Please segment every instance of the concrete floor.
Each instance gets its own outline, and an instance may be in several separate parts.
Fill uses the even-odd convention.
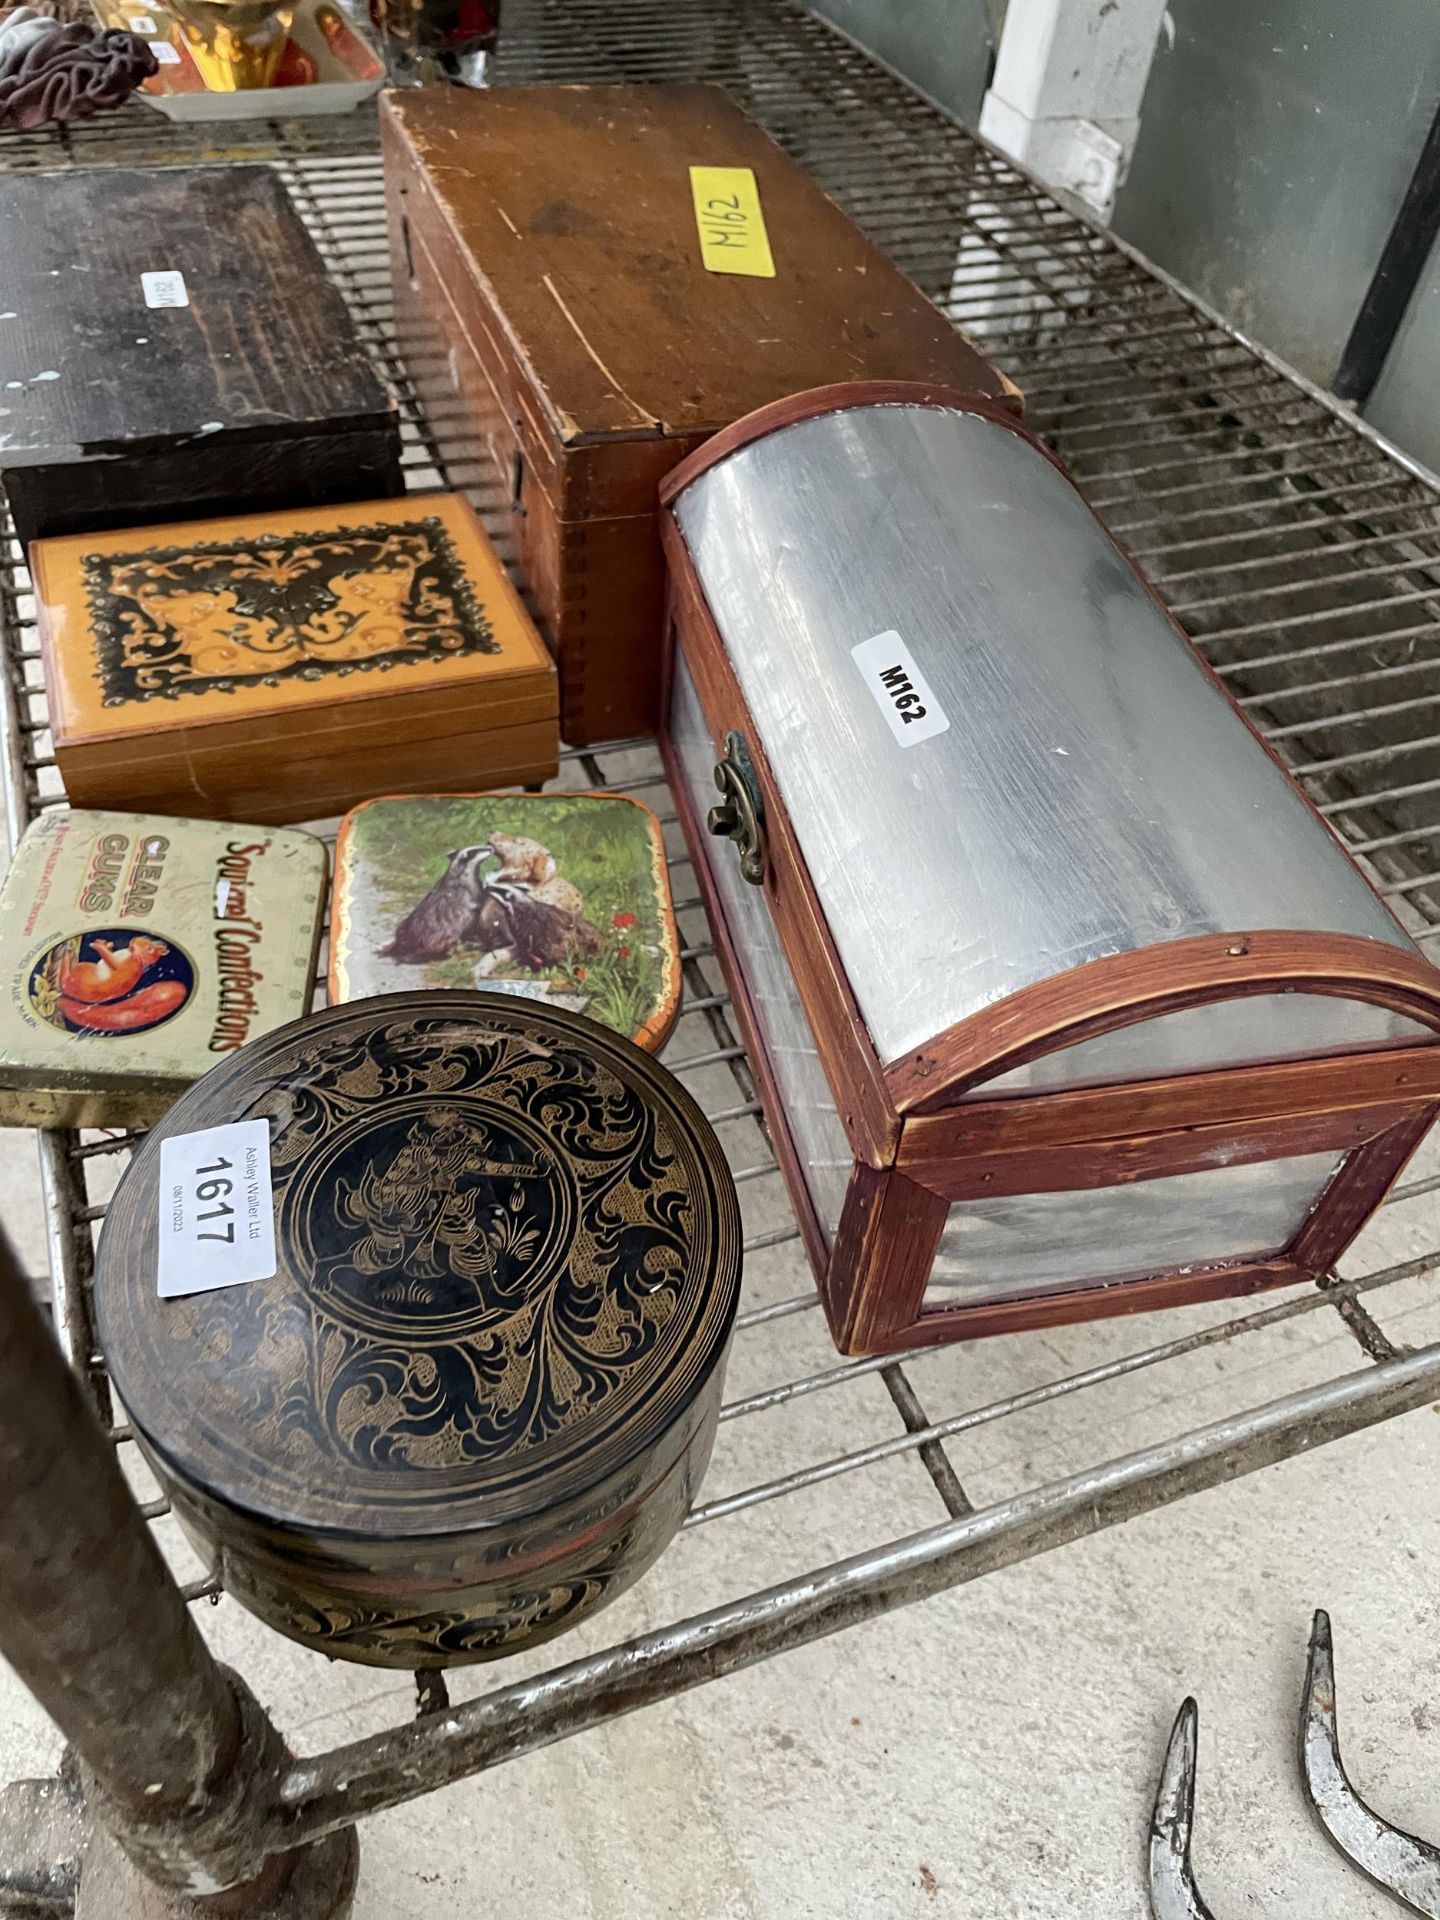
[[[1344,1747],[1356,1782],[1385,1816],[1440,1838],[1440,1421],[1436,1407],[1163,1510],[519,1761],[366,1824],[357,1920],[476,1914],[500,1900],[513,1920],[772,1920],[866,1920],[893,1915],[1142,1920],[1145,1821],[1172,1716],[1187,1691],[1202,1707],[1196,1868],[1214,1913],[1364,1920],[1397,1910],[1341,1863],[1311,1826],[1295,1782],[1294,1722],[1312,1608],[1334,1616]],[[1369,1365],[1330,1308],[961,1436],[948,1452],[977,1505],[1266,1398]],[[457,1699],[944,1517],[928,1478],[908,1455],[686,1533],[634,1593],[556,1647],[454,1680]],[[300,1752],[318,1751],[409,1717],[410,1679],[331,1663],[282,1642],[228,1601],[201,1611],[217,1653],[243,1671]],[[1212,1307],[951,1349],[916,1363],[911,1376],[931,1415],[952,1413],[1236,1312]],[[722,1427],[706,1500],[897,1432],[898,1416],[874,1378]],[[829,1348],[816,1314],[756,1326],[736,1340],[729,1397],[826,1365]],[[8,1670],[0,1670],[0,1778],[47,1769],[57,1757],[54,1731]],[[35,1272],[45,1263],[31,1138],[0,1134],[4,1218]],[[1392,1206],[1351,1256],[1351,1272],[1408,1259],[1440,1241],[1434,1197]],[[1384,1290],[1375,1309],[1391,1338],[1413,1344],[1440,1338],[1432,1282],[1417,1278]],[[793,1242],[755,1255],[746,1274],[749,1304],[790,1297],[810,1284]],[[742,1187],[750,1233],[787,1218],[777,1181]],[[158,1529],[185,1577],[198,1570],[168,1520]],[[681,1055],[711,1043],[681,1030]]]

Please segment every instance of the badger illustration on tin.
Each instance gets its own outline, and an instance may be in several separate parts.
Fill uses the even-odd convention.
[[[384,956],[412,966],[446,958],[463,945],[480,949],[476,983],[504,967],[518,965],[534,972],[556,966],[575,953],[594,954],[601,944],[597,930],[584,916],[581,892],[559,874],[552,852],[536,841],[495,831],[486,843],[450,850],[445,872],[399,924]]]
[[[399,922],[383,956],[407,965],[419,965],[446,958],[466,941],[480,910],[484,893],[483,866],[496,857],[490,846],[474,845],[448,851],[446,870],[411,911]]]
[[[560,876],[550,850],[531,839],[494,832],[487,842],[500,864],[495,873],[489,876],[472,938],[483,951],[474,973],[478,986],[499,968],[517,964],[535,972],[555,966],[574,955],[591,956],[600,949],[600,935],[584,916],[582,896],[572,883]]]

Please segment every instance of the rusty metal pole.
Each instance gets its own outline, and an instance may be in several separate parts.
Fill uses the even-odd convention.
[[[343,1920],[350,1910],[357,1849],[353,1828],[331,1843],[268,1856],[258,1834],[288,1752],[272,1722],[238,1679],[215,1662],[130,1492],[115,1453],[60,1351],[0,1230],[0,1649],[69,1741],[86,1794],[89,1832],[70,1902],[59,1879],[50,1911],[141,1920],[234,1913],[286,1920]],[[0,1801],[0,1862],[25,1844],[3,1833],[5,1805]]]

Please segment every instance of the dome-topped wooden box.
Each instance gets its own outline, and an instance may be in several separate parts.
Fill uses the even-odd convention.
[[[685,828],[835,1338],[844,1351],[877,1350],[1238,1293],[1320,1274],[1342,1253],[1435,1117],[1440,1090],[1440,974],[1428,964],[1054,460],[1015,419],[978,398],[871,383],[816,391],[751,415],[677,468],[662,489],[671,589],[665,752]]]

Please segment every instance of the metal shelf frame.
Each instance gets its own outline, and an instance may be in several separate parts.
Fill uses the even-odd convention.
[[[500,81],[720,81],[1019,383],[1034,427],[1052,444],[1261,727],[1268,732],[1429,952],[1440,931],[1440,483],[1110,235],[1055,200],[838,33],[788,0],[511,0]],[[1440,1343],[1405,1351],[1375,1317],[1389,1290],[1440,1269],[1440,1243],[1377,1269],[1192,1320],[1112,1324],[1104,1356],[1066,1363],[1064,1331],[1050,1339],[1048,1371],[1017,1390],[938,1409],[920,1355],[817,1363],[817,1310],[755,1096],[652,743],[628,742],[566,758],[563,781],[640,793],[665,817],[685,939],[685,1010],[666,1062],[704,1091],[746,1199],[771,1222],[753,1226],[746,1251],[788,1257],[795,1285],[741,1311],[737,1342],[765,1342],[774,1382],[730,1399],[723,1422],[779,1422],[802,1400],[823,1409],[829,1443],[819,1457],[709,1497],[691,1515],[686,1532],[726,1524],[742,1582],[756,1517],[850,1474],[912,1472],[936,1524],[872,1538],[849,1557],[796,1567],[775,1583],[290,1767],[276,1777],[266,1836],[273,1845],[309,1839],[612,1717],[1439,1398]],[[462,423],[422,415],[392,330],[381,174],[372,112],[333,121],[181,129],[135,105],[104,123],[0,141],[0,171],[265,159],[280,169],[380,367],[403,398],[410,485],[464,487],[499,532],[499,497],[468,459]],[[984,1430],[1217,1349],[1243,1355],[1275,1329],[1315,1316],[1339,1316],[1355,1368],[974,1506],[963,1485],[964,1445]],[[93,1245],[107,1190],[135,1137],[51,1133],[39,1137],[56,1332],[118,1446],[131,1438],[112,1399],[89,1308]],[[0,762],[12,838],[41,809],[63,803],[49,742],[29,580],[6,521],[0,527]],[[892,1418],[879,1435],[850,1421],[863,1382],[883,1386]],[[1440,1175],[1418,1174],[1391,1197],[1400,1206],[1440,1190]],[[201,1580],[186,1595],[219,1598],[215,1581]]]

